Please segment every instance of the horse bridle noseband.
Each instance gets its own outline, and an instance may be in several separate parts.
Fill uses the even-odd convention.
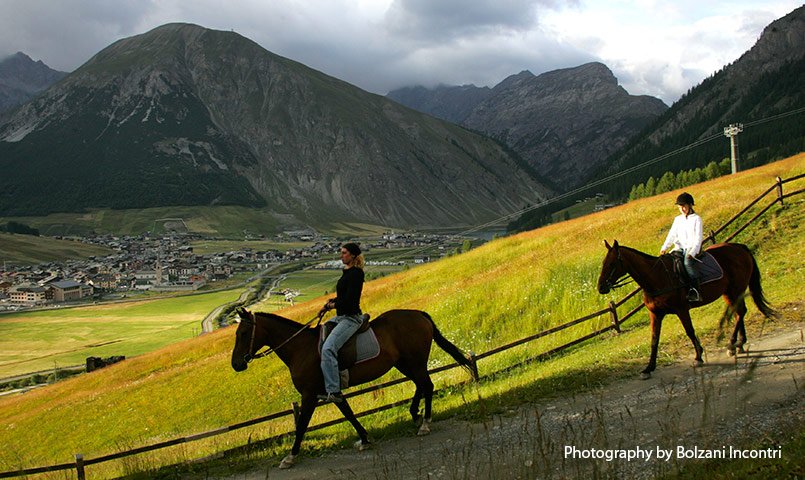
[[[621,278],[629,275],[624,266],[623,265],[620,253],[620,249],[617,247],[612,247],[616,249],[616,266],[620,268],[624,273],[615,278],[613,283],[613,276],[615,272],[616,268],[612,268],[609,273],[606,280],[606,285],[610,290],[622,287],[634,281],[633,279],[620,281]]]
[[[284,346],[301,333],[312,323],[317,320],[320,322],[323,317],[323,314],[317,314],[316,316],[306,323],[297,331],[286,340],[276,347],[275,348],[269,347],[265,351],[252,355],[251,353],[254,349],[254,344],[256,336],[256,322],[253,318],[243,319],[240,321],[251,323],[252,328],[249,348],[247,352],[244,356],[244,360],[248,365],[252,360],[265,357],[277,351]]]

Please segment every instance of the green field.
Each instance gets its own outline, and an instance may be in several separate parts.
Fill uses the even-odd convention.
[[[38,229],[42,235],[82,235],[92,232],[125,235],[135,235],[149,231],[162,234],[165,230],[165,219],[182,219],[190,232],[212,235],[240,238],[244,238],[244,233],[261,234],[275,233],[280,226],[270,213],[264,210],[233,206],[205,207],[189,207],[177,206],[130,210],[121,210],[99,209],[83,213],[61,213],[35,217],[0,217],[0,223],[13,220]]]
[[[269,210],[235,206],[176,206],[129,210],[94,209],[83,213],[58,213],[45,216],[10,217],[0,217],[0,223],[15,221],[38,229],[42,235],[52,236],[61,235],[85,235],[93,232],[123,235],[137,235],[148,231],[158,234],[166,232],[166,223],[180,226],[187,231],[204,235],[231,238],[243,238],[248,236],[271,235],[281,232],[285,227]],[[380,234],[387,228],[379,226],[353,223],[347,224],[340,223],[331,225],[316,225],[320,231],[335,235],[360,236]],[[181,219],[183,222],[167,222],[168,219]]]
[[[67,462],[79,451],[89,458],[194,433],[206,431],[280,411],[298,399],[287,370],[275,356],[254,362],[246,372],[237,374],[229,367],[234,330],[230,327],[149,353],[91,374],[83,375],[19,396],[0,397],[0,437],[8,447],[0,452],[0,470]],[[444,335],[463,349],[480,353],[600,309],[625,294],[623,289],[602,297],[595,287],[604,252],[603,238],[656,254],[677,211],[673,204],[678,191],[632,202],[595,214],[489,242],[479,248],[381,278],[365,284],[362,307],[374,316],[393,308],[416,308],[429,312]],[[434,402],[434,418],[437,422],[447,416],[476,417],[547,395],[567,395],[619,377],[636,375],[647,361],[649,338],[644,311],[626,324],[623,335],[605,335],[550,360],[520,368],[478,384],[461,386],[468,376],[456,369],[433,376],[437,388],[445,391]],[[801,286],[805,281],[801,252],[805,250],[805,237],[800,229],[805,219],[805,200],[802,195],[774,208],[735,240],[753,248],[763,275],[763,287],[774,306],[802,302]],[[776,176],[786,178],[805,172],[805,154],[781,162],[685,188],[695,196],[697,208],[708,231],[717,227],[772,185]],[[286,418],[200,441],[89,468],[89,478],[106,478],[199,458],[293,429],[292,418]],[[608,324],[610,319],[604,317],[480,361],[481,375],[502,369]],[[367,417],[361,420],[375,438],[411,434],[406,406]],[[723,348],[718,322],[724,305],[716,303],[693,312],[694,323],[706,349]],[[668,321],[663,330],[660,365],[692,357],[689,342],[678,322]],[[307,435],[303,453],[349,444],[355,438],[350,426],[343,424]],[[411,396],[414,387],[408,383],[352,399],[350,404],[359,412]],[[326,298],[322,296],[281,312],[285,316],[301,321],[310,320]],[[747,327],[750,338],[763,327],[752,302]],[[313,424],[340,417],[336,409],[330,406],[317,410]],[[274,458],[287,452],[288,443],[251,455]],[[434,347],[430,363],[431,367],[449,362],[447,355]],[[788,191],[802,189],[802,180],[786,187]]]
[[[61,367],[84,364],[87,356],[105,357],[119,355],[130,357],[157,350],[167,345],[196,337],[200,332],[202,319],[218,305],[237,299],[240,289],[199,295],[180,296],[173,298],[82,307],[44,310],[22,313],[0,315],[0,378]]]
[[[63,261],[71,259],[83,259],[93,256],[105,256],[114,252],[107,248],[69,240],[61,240],[53,238],[4,233],[0,232],[0,265],[4,262],[8,265],[28,265],[56,261]]]

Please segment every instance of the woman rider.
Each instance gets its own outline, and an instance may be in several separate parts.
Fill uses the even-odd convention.
[[[338,351],[362,324],[362,313],[360,307],[360,300],[364,279],[364,258],[358,245],[354,243],[347,243],[341,246],[341,261],[345,266],[336,286],[336,298],[329,300],[318,314],[322,315],[335,307],[337,315],[328,322],[337,323],[323,344],[321,354],[321,367],[324,378],[326,395],[318,395],[319,401],[340,403],[343,399],[340,389],[340,381],[337,356]]]
[[[684,267],[690,282],[690,289],[687,296],[689,302],[696,302],[701,300],[699,282],[699,276],[695,265],[699,262],[695,257],[700,253],[703,241],[703,231],[701,217],[693,211],[694,199],[689,193],[685,192],[677,197],[676,201],[680,214],[674,220],[670,231],[661,248],[660,255],[670,252],[684,257]]]

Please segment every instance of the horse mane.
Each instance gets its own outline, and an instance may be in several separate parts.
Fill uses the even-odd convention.
[[[639,255],[648,260],[655,259],[658,257],[643,252],[634,248],[623,245],[619,245],[619,248],[625,249],[635,253]]]

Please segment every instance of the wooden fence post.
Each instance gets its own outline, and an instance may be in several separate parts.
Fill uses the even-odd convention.
[[[776,183],[777,193],[778,199],[782,207],[783,203],[783,183],[781,177],[777,176],[779,177],[776,177]]]
[[[617,313],[617,308],[614,301],[610,301],[610,309],[611,322],[616,332],[620,334],[621,330],[619,326],[618,314]]]
[[[467,355],[467,357],[471,364],[471,370],[473,375],[473,379],[477,381],[479,378],[479,376],[477,364],[477,359],[475,353],[471,351],[469,351]]]
[[[83,454],[75,454],[75,460],[78,480],[85,480],[84,458]]]

